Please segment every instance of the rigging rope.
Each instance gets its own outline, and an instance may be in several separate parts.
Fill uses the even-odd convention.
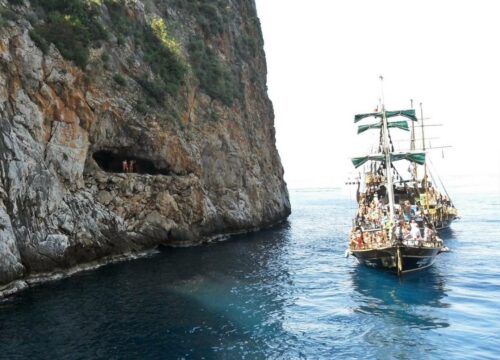
[[[445,186],[440,177],[438,173],[436,171],[436,175],[445,193],[449,200],[451,205],[454,206],[453,202],[447,191]],[[435,169],[434,165],[432,162],[430,158],[428,158],[428,161],[429,163],[435,171]],[[432,172],[430,172],[431,176],[432,179],[433,177]],[[434,178],[433,181],[435,181]]]

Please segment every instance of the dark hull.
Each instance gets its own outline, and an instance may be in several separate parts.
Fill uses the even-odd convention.
[[[390,246],[390,247],[366,250],[353,250],[352,254],[357,258],[360,263],[370,267],[390,270],[395,272],[400,275],[425,269],[431,266],[434,262],[436,257],[440,251],[440,247],[422,247],[400,246]]]
[[[437,231],[445,230],[449,229],[453,221],[457,219],[455,218],[450,218],[452,219],[444,220],[441,222],[437,222],[434,224]]]

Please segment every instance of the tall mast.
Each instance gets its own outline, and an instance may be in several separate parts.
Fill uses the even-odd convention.
[[[424,165],[424,173],[423,184],[425,193],[426,205],[427,210],[429,209],[429,205],[428,186],[427,165],[427,162],[425,162]],[[420,104],[420,115],[421,119],[422,139],[422,149],[424,153],[426,149],[425,140],[424,125],[423,106],[421,102]]]
[[[423,110],[423,106],[421,102],[420,104],[420,110],[421,120],[422,138],[422,149],[425,153],[426,146],[425,145],[424,126]]]
[[[410,146],[410,150],[415,150],[415,128],[414,121],[412,121],[411,124],[412,124],[411,131],[411,137]],[[413,108],[413,99],[410,99],[411,107],[412,110]]]
[[[410,150],[413,151],[416,149],[415,122],[411,120],[411,133]],[[415,183],[417,180],[417,167],[415,163],[411,166],[412,172],[411,170],[411,175],[412,179]],[[411,109],[414,109],[413,100],[414,99],[410,99],[411,107]]]
[[[382,143],[383,151],[385,155],[386,173],[388,189],[389,211],[390,215],[389,219],[392,222],[394,218],[394,193],[392,177],[392,166],[390,154],[391,152],[389,140],[389,135],[388,124],[386,115],[384,94],[383,89],[383,76],[380,76],[381,85],[382,103],[382,137],[383,145]],[[392,239],[392,234],[390,236]]]

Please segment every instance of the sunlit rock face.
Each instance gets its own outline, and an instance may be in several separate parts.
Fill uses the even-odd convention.
[[[101,37],[74,40],[82,45],[82,56],[68,52],[63,39],[78,25],[72,12],[56,19],[45,1],[1,1],[0,32],[0,285],[32,274],[66,268],[108,256],[143,250],[162,244],[171,245],[196,244],[220,235],[266,227],[284,219],[290,214],[290,205],[282,168],[276,147],[272,105],[266,93],[266,66],[261,33],[254,2],[249,0],[203,1],[111,1],[93,2],[92,8],[81,7],[103,30]],[[125,172],[123,162],[136,161],[132,171]],[[164,53],[154,53],[165,46]]]

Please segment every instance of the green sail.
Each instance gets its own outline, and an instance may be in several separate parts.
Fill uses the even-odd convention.
[[[388,111],[386,111],[386,117],[388,118],[398,116],[402,116],[407,118],[413,121],[418,121],[418,120],[415,114],[415,110],[414,109],[410,109],[408,110]]]
[[[417,118],[415,114],[415,110],[413,109],[408,109],[408,110],[386,111],[386,117],[389,118],[397,116],[402,116],[407,118],[413,121],[417,121]],[[371,113],[359,114],[355,115],[354,122],[356,123],[361,120],[368,117],[378,117],[382,118],[383,114],[382,112],[373,112],[375,113]]]
[[[382,117],[382,114],[378,112],[374,112],[376,113],[371,113],[359,114],[355,115],[354,122],[355,123],[356,123],[361,120],[368,117]]]
[[[400,121],[388,122],[388,128],[398,128],[406,131],[410,131],[409,130],[408,122],[405,120]],[[381,123],[377,123],[375,124],[359,125],[358,128],[358,134],[362,133],[370,129],[380,129],[382,125]]]
[[[405,160],[416,163],[422,165],[425,163],[425,152],[407,152],[405,153],[391,153],[390,155],[391,161]],[[362,165],[368,161],[385,161],[385,154],[375,154],[373,155],[368,155],[368,156],[352,158],[353,165],[357,168]]]

